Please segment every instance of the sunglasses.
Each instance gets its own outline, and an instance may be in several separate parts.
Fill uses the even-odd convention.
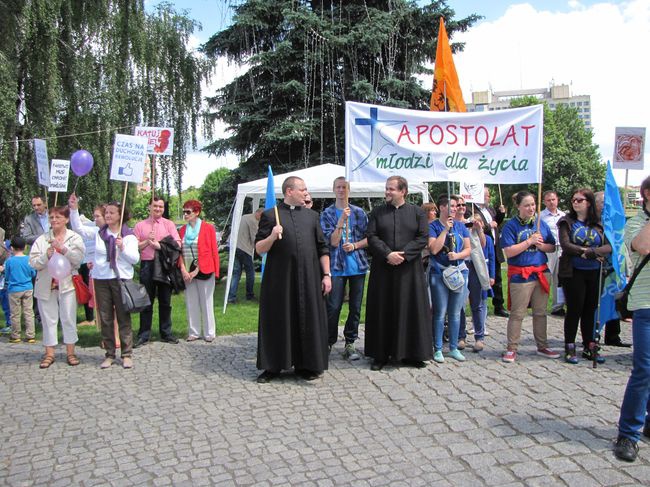
[[[585,199],[587,198],[574,198],[573,200],[572,198],[572,203],[581,203],[587,200]]]
[[[188,209],[184,209],[183,212],[184,215],[188,215],[193,213],[193,210]]]
[[[466,207],[466,204],[457,204],[457,207]]]

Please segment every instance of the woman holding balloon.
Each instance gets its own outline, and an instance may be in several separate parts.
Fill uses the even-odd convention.
[[[37,272],[33,296],[37,299],[43,327],[43,342],[45,346],[45,354],[40,364],[40,368],[49,368],[55,360],[55,347],[58,343],[57,324],[61,321],[63,341],[66,345],[67,363],[71,366],[79,365],[79,361],[75,354],[75,344],[78,340],[76,324],[76,313],[77,305],[75,291],[71,276],[71,271],[78,268],[83,259],[85,249],[82,238],[75,232],[66,228],[70,215],[68,207],[55,206],[49,209],[50,231],[38,237],[32,246],[30,254],[30,264]]]

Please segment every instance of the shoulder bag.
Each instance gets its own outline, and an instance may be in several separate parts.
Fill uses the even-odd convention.
[[[198,260],[194,255],[194,251],[190,245],[190,249],[192,253],[193,260],[190,265],[189,272],[192,272],[197,269],[198,265]],[[208,274],[202,273],[200,270],[194,278],[200,280],[206,280],[210,279],[213,275],[214,274]]]
[[[88,287],[80,274],[72,274],[72,280],[75,290],[77,304],[81,304],[83,305],[88,304],[91,298],[91,293]]]
[[[636,278],[642,269],[647,263],[650,258],[650,253],[644,257],[642,262],[636,267],[632,276],[623,290],[615,295],[615,306],[617,311],[622,319],[628,319],[632,318],[632,312],[628,308],[628,301],[629,293],[633,285]]]

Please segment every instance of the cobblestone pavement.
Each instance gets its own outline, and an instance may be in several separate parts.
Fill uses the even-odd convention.
[[[3,418],[0,434],[0,485],[238,485],[389,486],[650,485],[650,446],[642,444],[636,464],[617,462],[611,451],[621,399],[631,364],[631,349],[606,348],[607,363],[594,370],[585,360],[576,366],[534,355],[530,318],[525,321],[519,361],[511,365],[498,360],[504,347],[505,319],[489,317],[486,350],[476,355],[467,350],[465,364],[451,360],[422,369],[387,366],[382,372],[371,372],[365,359],[349,363],[341,357],[343,346],[340,340],[333,351],[329,370],[322,379],[308,383],[288,373],[276,382],[260,385],[255,382],[256,335],[220,337],[213,343],[152,344],[134,351],[135,369],[128,371],[116,365],[106,371],[98,368],[103,354],[99,348],[79,349],[80,367],[67,367],[62,349],[58,349],[57,361],[49,370],[38,370],[41,345],[0,343],[0,402]],[[561,347],[561,320],[549,318],[551,346]],[[629,325],[624,325],[624,338],[629,340]]]

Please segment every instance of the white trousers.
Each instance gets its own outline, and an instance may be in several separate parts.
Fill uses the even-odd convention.
[[[75,344],[78,340],[76,320],[76,315],[77,305],[75,291],[60,294],[59,290],[51,290],[49,300],[37,299],[43,330],[43,342],[44,346],[56,346],[58,342],[57,323],[61,321],[63,336],[63,343],[68,344]]]
[[[213,297],[215,286],[215,280],[213,276],[206,280],[193,279],[189,284],[186,284],[185,295],[187,317],[189,328],[189,336],[209,338],[214,338],[216,334],[216,323],[214,313]],[[200,333],[203,324],[204,334]]]

